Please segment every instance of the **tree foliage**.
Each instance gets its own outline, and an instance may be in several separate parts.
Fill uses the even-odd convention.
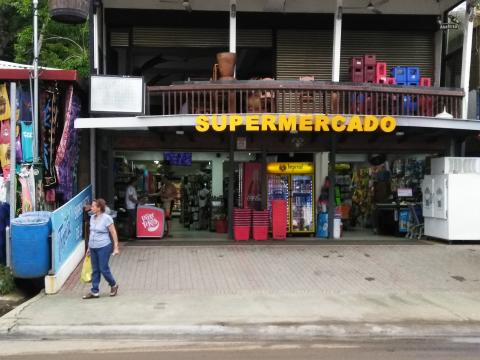
[[[48,11],[48,0],[39,0],[38,10],[39,20],[39,45],[40,49],[39,62],[40,66],[61,68],[78,70],[81,76],[88,76],[90,72],[89,69],[89,58],[88,43],[89,39],[88,28],[88,22],[80,25],[72,25],[59,23],[50,19]],[[11,24],[7,27],[14,35],[14,61],[29,64],[33,62],[33,11],[32,0],[0,0],[0,15],[2,12],[12,14],[12,19],[7,21]]]

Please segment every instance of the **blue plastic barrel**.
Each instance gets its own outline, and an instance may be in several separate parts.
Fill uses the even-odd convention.
[[[52,212],[46,211],[31,211],[33,212],[28,212],[20,214],[19,217],[23,218],[26,217],[33,217],[35,218],[42,217],[48,218],[50,233],[52,227],[51,220]]]
[[[31,215],[13,219],[11,223],[11,262],[13,275],[18,278],[37,278],[47,275],[51,267],[51,255],[49,235],[50,231],[50,218],[45,216],[35,216]]]

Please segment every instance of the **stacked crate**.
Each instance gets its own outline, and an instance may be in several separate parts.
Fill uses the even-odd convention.
[[[364,58],[362,57],[353,57],[351,60],[350,70],[352,83],[353,82],[357,82],[362,83],[364,82]]]
[[[264,240],[268,240],[269,220],[269,210],[264,210],[262,211],[253,211],[253,239],[257,241]]]
[[[364,55],[364,82],[369,83],[375,83],[376,81],[376,55],[372,55],[366,54],[368,55]]]
[[[247,208],[246,209],[242,208],[235,208],[233,214],[234,221],[233,224],[234,239],[237,241],[245,241],[249,240],[250,236],[252,220],[252,210]]]
[[[428,116],[430,117],[434,115],[433,112],[433,97],[431,96],[421,95],[419,99],[419,112],[421,116]],[[420,80],[420,86],[424,87],[428,87],[432,86],[431,83],[432,83],[431,78],[425,77],[421,77]]]

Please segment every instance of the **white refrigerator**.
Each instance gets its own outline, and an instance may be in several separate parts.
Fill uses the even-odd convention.
[[[453,241],[476,241],[480,240],[480,174],[470,173],[465,173],[461,174],[427,175],[422,182],[423,204],[423,211],[425,231],[426,236]]]

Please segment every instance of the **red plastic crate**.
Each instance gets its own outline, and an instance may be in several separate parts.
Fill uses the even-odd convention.
[[[268,240],[268,226],[254,226],[253,229],[253,239],[256,241],[263,241]]]
[[[351,76],[351,81],[357,83],[363,83],[364,81],[364,74],[363,70],[359,71],[352,71]]]
[[[433,112],[433,98],[434,97],[430,96],[421,95],[420,97],[419,95],[419,115],[422,116],[428,116],[430,117],[434,115]]]
[[[353,71],[353,69],[362,70],[363,72],[364,66],[364,61],[363,57],[357,56],[359,57],[352,57],[351,60],[351,64],[350,66]]]
[[[420,86],[429,87],[433,86],[432,85],[432,79],[428,77],[421,77],[420,80]]]
[[[248,226],[234,226],[233,228],[234,236],[234,240],[239,241],[245,241],[249,240],[250,236],[250,227]]]
[[[396,85],[396,79],[393,77],[387,77],[386,82],[386,84],[391,85]]]
[[[272,233],[273,239],[277,240],[281,240],[286,239],[287,231],[287,200],[272,200]]]
[[[376,55],[372,54],[365,54],[364,57],[364,65],[365,67],[370,66],[375,67],[376,65]]]
[[[360,82],[360,83],[364,82],[364,62],[363,57],[352,57],[351,60],[350,69],[351,81],[354,82]]]
[[[387,63],[383,62],[378,62],[376,65],[376,83],[386,83],[387,73]]]
[[[375,83],[376,79],[376,71],[375,67],[367,68],[366,66],[365,71],[364,78],[364,82],[369,83]]]

